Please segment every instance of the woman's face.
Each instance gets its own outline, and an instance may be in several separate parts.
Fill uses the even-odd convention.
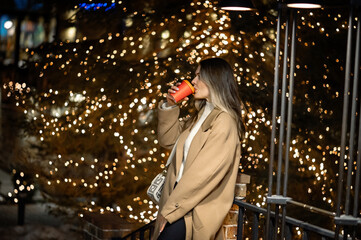
[[[210,94],[208,86],[201,80],[200,75],[200,66],[198,66],[198,67],[195,74],[196,74],[195,78],[192,80],[192,84],[193,84],[195,89],[194,98],[197,99],[206,99],[208,102],[210,98]]]

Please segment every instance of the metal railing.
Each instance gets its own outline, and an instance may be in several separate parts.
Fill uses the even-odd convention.
[[[292,116],[295,69],[296,45],[296,22],[298,11],[289,8],[280,0],[278,12],[274,83],[270,153],[267,205],[266,224],[266,239],[276,239],[279,235],[282,240],[288,230],[286,226],[287,211],[286,209],[290,199],[287,195],[290,148],[292,125]],[[345,240],[349,234],[352,238],[356,240],[356,226],[360,224],[359,198],[361,167],[361,119],[356,108],[360,109],[359,76],[361,33],[361,0],[350,0],[350,6],[348,26],[344,92],[342,121],[339,169],[337,180],[337,195],[336,212],[333,219],[336,226],[334,233],[334,239],[338,239],[341,229]],[[284,29],[283,54],[283,68],[279,63],[282,21],[285,25]],[[274,214],[277,231],[271,231],[271,209],[274,205]],[[274,171],[276,174],[275,189],[273,188],[274,178]],[[279,113],[280,124],[277,123],[276,118]],[[278,78],[282,69],[282,79]],[[353,79],[353,88],[349,87]],[[276,155],[276,145],[278,145],[278,152]],[[346,180],[343,173],[347,171]],[[354,18],[357,24],[353,26]],[[351,193],[354,188],[353,199]],[[355,65],[352,73],[352,64]],[[280,135],[276,137],[277,130]],[[351,100],[351,107],[348,101]],[[279,105],[278,98],[281,100]],[[280,80],[282,84],[278,85]],[[357,137],[357,128],[359,129]],[[353,200],[353,209],[351,205]],[[277,168],[273,167],[277,164]]]
[[[245,239],[245,238],[254,240],[259,239],[266,239],[266,223],[267,209],[265,209],[241,200],[235,200],[234,202],[239,208],[239,212],[237,226],[237,240]],[[285,219],[285,240],[296,239],[300,239],[304,240],[315,239],[328,240],[335,239],[335,234],[334,230],[330,230],[292,217],[286,216]],[[111,240],[143,240],[147,239],[150,240],[154,230],[155,221],[153,221],[148,224],[134,231],[123,237],[113,238]],[[315,212],[332,218],[336,217],[336,213],[331,212],[292,200],[288,200],[288,203],[297,206],[301,207],[311,212]],[[277,225],[275,212],[271,211],[269,231],[274,232]],[[338,239],[352,239],[352,237],[347,237],[346,234],[339,234]],[[357,224],[361,225],[361,221]],[[274,239],[272,236],[270,239]],[[263,218],[263,224],[262,221],[262,216]]]
[[[112,240],[143,240],[147,239],[150,240],[154,230],[154,227],[155,221],[153,221],[149,223],[134,231],[123,237],[117,238],[112,238]]]
[[[234,203],[239,206],[239,210],[237,236],[237,240],[245,239],[244,237],[250,238],[253,240],[263,238],[261,239],[266,239],[265,221],[264,219],[264,224],[260,224],[260,217],[262,216],[267,217],[267,209],[262,208],[243,201],[235,200]],[[313,239],[309,236],[313,235],[314,239],[323,239],[321,240],[335,239],[335,232],[291,217],[286,216],[285,219],[285,236],[284,236],[286,240],[293,239],[299,239],[306,240]],[[270,219],[270,227],[269,231],[274,233],[276,224],[276,217],[275,213],[271,210]],[[246,237],[245,235],[245,226],[250,226],[250,234],[249,231]],[[353,239],[340,234],[338,239]],[[336,214],[325,211],[323,214],[330,216],[334,216]],[[298,227],[299,234],[294,234],[292,230]],[[306,206],[305,208],[310,210],[311,206]],[[270,239],[274,239],[271,235]],[[248,220],[252,218],[252,221]],[[315,210],[314,208],[311,209]]]

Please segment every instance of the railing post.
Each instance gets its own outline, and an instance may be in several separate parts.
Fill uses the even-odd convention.
[[[271,218],[270,228],[270,232],[268,236],[270,240],[273,240],[273,235],[271,234],[275,231],[276,231],[277,226],[275,222],[275,221],[274,217],[272,220]]]
[[[237,240],[241,240],[243,237],[243,233],[244,219],[244,215],[245,209],[243,207],[239,207],[238,223],[237,236]]]
[[[149,229],[149,240],[150,240],[153,234],[154,230],[154,226],[151,226]]]
[[[292,226],[289,224],[287,224],[286,227],[286,240],[291,240],[292,238]]]
[[[259,214],[255,212],[253,214],[252,234],[252,239],[254,240],[258,240],[258,235],[259,229],[258,231],[259,225]]]
[[[243,227],[244,223],[243,221],[241,226],[239,222],[239,220],[243,217],[238,214],[241,210],[238,205],[234,203],[226,217],[224,221],[223,222],[223,232],[225,240],[230,240],[235,238],[238,234],[237,234],[240,229],[241,228],[243,232],[244,225]],[[238,173],[236,182],[235,191],[235,200],[242,201],[245,199],[247,192],[247,186],[250,182],[250,176],[242,173]],[[243,210],[243,215],[244,213],[244,208]]]
[[[139,238],[140,240],[144,240],[144,230],[141,230],[139,233]]]
[[[274,228],[274,230],[272,239],[277,240],[278,231],[279,215],[279,206],[280,205],[276,204],[275,209],[275,216],[274,225],[275,223]]]

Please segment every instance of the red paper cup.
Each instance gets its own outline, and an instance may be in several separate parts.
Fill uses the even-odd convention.
[[[171,94],[171,96],[173,96],[175,100],[175,102],[178,102],[191,94],[193,94],[195,90],[191,83],[187,80],[183,80],[181,84],[178,86],[179,90],[174,93]]]

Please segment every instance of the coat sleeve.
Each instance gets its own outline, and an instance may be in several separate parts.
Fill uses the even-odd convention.
[[[211,193],[224,178],[228,171],[232,171],[232,167],[235,163],[235,159],[239,156],[239,140],[237,132],[237,127],[235,122],[227,113],[221,113],[215,120],[212,127],[207,131],[212,131],[209,135],[205,144],[189,167],[187,168],[177,186],[171,194],[161,210],[161,214],[166,218],[168,222],[172,223],[184,216],[202,201],[207,196]]]
[[[160,146],[164,147],[165,148],[170,149],[172,148],[181,132],[184,123],[179,121],[179,116],[180,110],[178,106],[168,109],[162,109],[162,105],[165,101],[161,101],[158,106],[158,129],[157,127],[158,135],[158,139]]]

